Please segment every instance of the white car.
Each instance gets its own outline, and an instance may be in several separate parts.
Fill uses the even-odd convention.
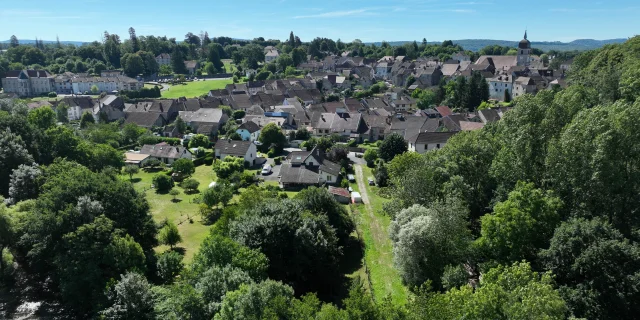
[[[271,165],[267,164],[265,164],[262,169],[261,174],[263,175],[267,175],[271,173],[272,173],[272,169]]]

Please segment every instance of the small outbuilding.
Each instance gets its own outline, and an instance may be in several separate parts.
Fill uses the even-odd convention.
[[[329,186],[328,190],[334,197],[339,203],[347,204],[350,203],[350,197],[351,199],[350,193],[347,189],[340,188]]]

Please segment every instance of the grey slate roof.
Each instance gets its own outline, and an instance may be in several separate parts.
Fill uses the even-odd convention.
[[[319,183],[319,174],[302,166],[295,167],[290,164],[282,164],[280,171],[280,182],[284,184],[294,184],[313,185]]]
[[[181,157],[181,155],[188,151],[186,149],[180,146],[171,146],[165,143],[161,143],[156,145],[145,145],[140,149],[140,154],[147,154],[154,157],[159,158],[168,158],[177,159]]]
[[[150,128],[156,124],[158,118],[162,118],[162,124],[166,124],[166,120],[162,114],[158,113],[130,112],[132,113],[126,113],[126,119],[124,124],[133,123],[139,126],[143,127]]]
[[[222,139],[215,144],[215,149],[220,151],[221,154],[236,156],[240,157],[244,157],[249,149],[253,142],[249,141],[242,141]]]
[[[260,128],[256,123],[251,121],[248,121],[243,123],[237,128],[240,129],[244,129],[248,131],[249,133],[253,133],[259,131],[260,129]]]
[[[422,132],[408,140],[415,144],[438,144],[438,143],[442,144],[447,142],[449,138],[458,132]]]

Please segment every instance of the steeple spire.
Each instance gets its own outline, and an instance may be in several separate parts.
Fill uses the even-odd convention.
[[[528,41],[527,36],[527,30],[525,30],[524,39],[527,39]]]

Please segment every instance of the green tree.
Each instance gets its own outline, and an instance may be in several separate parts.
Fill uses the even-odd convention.
[[[392,161],[394,157],[407,151],[407,144],[402,136],[396,133],[391,134],[386,136],[379,148],[378,153],[379,157],[386,162]]]
[[[132,179],[133,181],[133,175],[139,173],[139,167],[136,165],[128,165],[124,167],[124,172],[129,175],[131,181]]]
[[[507,267],[499,266],[490,270],[483,275],[478,286],[475,290],[469,286],[452,289],[445,293],[434,293],[423,289],[407,308],[410,313],[410,317],[433,319],[520,319],[526,318],[541,319],[565,319],[567,308],[558,291],[554,290],[553,276],[548,273],[539,274],[533,271],[528,263],[522,262]]]
[[[211,143],[208,137],[202,134],[198,134],[194,136],[189,140],[189,148],[198,148],[200,147],[207,148],[209,147]]]
[[[193,163],[194,162],[188,159],[183,158],[176,160],[172,165],[172,171],[184,175],[190,175],[194,173],[195,173],[195,167]]]
[[[172,250],[179,242],[183,241],[176,225],[171,222],[167,222],[163,228],[159,232],[158,237],[159,243],[169,246]]]
[[[59,103],[56,107],[56,119],[58,122],[65,123],[69,122],[68,117],[68,105],[64,103]]]
[[[239,157],[227,156],[221,161],[216,161],[213,166],[213,170],[216,174],[218,178],[224,179],[228,179],[231,175],[235,173],[244,171],[244,159]]]
[[[561,207],[561,201],[551,193],[536,189],[532,183],[519,182],[506,201],[496,204],[493,214],[487,214],[481,218],[481,236],[478,240],[478,244],[489,257],[494,258],[501,262],[513,262],[525,259],[532,262],[535,258],[539,249],[547,247],[554,230],[560,221],[559,211]]]
[[[275,149],[278,153],[283,149],[286,142],[286,136],[282,132],[282,131],[275,123],[270,123],[262,128],[260,135],[258,139],[262,144],[260,147],[263,152],[265,152],[270,149]]]
[[[194,193],[198,191],[198,187],[200,183],[198,180],[191,178],[187,179],[185,179],[181,184],[181,186],[185,189],[185,193],[189,192],[190,193]]]
[[[25,165],[33,163],[34,160],[27,150],[25,145],[20,136],[17,136],[8,129],[0,132],[0,194],[6,196],[8,193],[11,172],[21,165]]]
[[[170,65],[173,72],[177,74],[186,74],[187,72],[186,66],[184,62],[185,61],[183,53],[179,46],[176,46],[171,54]]]
[[[630,105],[620,101],[613,104],[584,110],[576,115],[571,123],[562,130],[558,139],[550,143],[547,165],[540,171],[549,175],[550,188],[556,191],[569,209],[574,209],[577,216],[589,218],[602,216],[626,234],[640,225],[640,216],[633,214],[635,208],[640,205],[640,200],[637,196],[640,185],[640,154],[633,141],[640,138],[640,129],[628,120],[640,115],[640,101]]]
[[[467,227],[468,210],[459,199],[448,199],[443,202],[438,201],[427,207],[415,205],[398,213],[389,228],[389,234],[393,243],[394,261],[405,283],[410,286],[419,286],[429,279],[439,288],[441,287],[440,280],[446,266],[450,264],[455,264],[461,262],[467,252],[471,239],[471,234]]]
[[[380,161],[376,169],[375,174],[375,178],[376,184],[380,187],[387,187],[388,185],[389,180],[389,176],[387,168],[384,162]]]
[[[122,139],[123,139],[125,143],[131,144],[137,142],[138,140],[147,130],[133,123],[127,123],[129,124],[125,124],[122,130]]]
[[[153,181],[153,185],[158,193],[164,193],[169,192],[169,191],[173,186],[173,181],[170,177],[165,174],[161,173],[160,173],[154,176],[152,180]]]
[[[10,178],[9,188],[7,201],[14,204],[23,200],[33,199],[37,198],[40,186],[39,187],[42,172],[36,163],[29,165],[21,164],[20,166],[12,171]]]
[[[335,288],[338,277],[338,260],[341,254],[334,228],[328,222],[326,216],[320,215],[304,214],[305,208],[299,201],[288,199],[280,201],[269,201],[261,203],[231,223],[229,234],[231,238],[246,246],[262,251],[269,260],[268,274],[271,279],[285,281],[291,284],[297,293],[318,292],[320,296],[326,296],[331,294]]]
[[[56,121],[56,113],[50,108],[46,107],[42,107],[29,111],[28,118],[29,123],[30,123],[39,129],[43,131],[54,126]]]
[[[221,61],[221,57],[220,53],[224,51],[221,45],[217,43],[210,43],[207,49],[207,61],[212,63],[216,70],[221,70],[225,67],[224,66],[223,62]]]
[[[341,245],[345,245],[355,228],[355,224],[343,206],[335,200],[334,196],[327,191],[327,189],[323,188],[310,187],[303,190],[294,197],[300,201],[303,207],[313,214],[321,216],[326,216],[330,225],[334,228]]]
[[[363,157],[369,167],[373,167],[373,166],[375,162],[378,158],[378,153],[376,149],[371,149],[371,148],[366,150]]]
[[[220,308],[220,312],[215,317],[216,320],[248,319],[259,319],[280,318],[277,316],[284,316],[288,314],[289,305],[294,297],[294,293],[292,288],[279,282],[271,280],[267,280],[260,283],[241,286],[239,290],[227,293]]]
[[[541,251],[540,255],[544,268],[554,273],[560,286],[560,292],[575,317],[599,319],[634,319],[640,308],[636,302],[640,297],[638,287],[640,276],[640,246],[636,243],[628,240],[610,224],[599,218],[591,220],[581,219],[572,219],[561,224],[556,230],[548,249]]]
[[[224,206],[226,206],[233,196],[234,189],[229,184],[223,183],[217,183],[215,187],[209,188],[203,192],[202,196],[202,200],[208,207],[212,207],[221,204]]]
[[[95,122],[95,120],[93,116],[90,112],[84,112],[81,117],[80,126],[82,129],[86,129],[90,124],[94,124]]]
[[[172,201],[175,202],[177,201],[177,198],[176,198],[180,193],[180,191],[176,189],[171,189],[169,193],[172,197],[173,198]]]
[[[91,93],[94,94],[94,95],[99,93],[99,89],[96,85],[92,85],[94,86],[91,86]]]
[[[192,269],[197,275],[201,275],[214,266],[223,267],[229,266],[243,271],[250,275],[251,279],[258,281],[266,279],[266,274],[268,266],[268,258],[258,249],[251,249],[236,242],[215,232],[211,232],[205,239],[201,245],[198,252],[195,254],[192,265]]]
[[[168,251],[159,255],[156,265],[158,275],[162,280],[165,284],[172,283],[176,276],[178,276],[184,267],[184,265],[182,261],[183,257],[178,252],[172,251]]]
[[[121,275],[121,279],[109,290],[107,296],[111,305],[99,313],[106,319],[155,319],[154,305],[151,287],[144,276],[134,272],[130,272],[125,274]]]
[[[81,315],[91,312],[100,311],[94,309],[105,302],[104,288],[110,279],[131,270],[144,270],[145,257],[141,246],[128,235],[123,234],[122,230],[116,229],[113,221],[103,216],[99,216],[91,223],[82,225],[74,231],[63,235],[61,245],[63,250],[56,261],[56,272],[59,278],[60,288],[63,300],[67,306],[72,307],[75,312]]]

